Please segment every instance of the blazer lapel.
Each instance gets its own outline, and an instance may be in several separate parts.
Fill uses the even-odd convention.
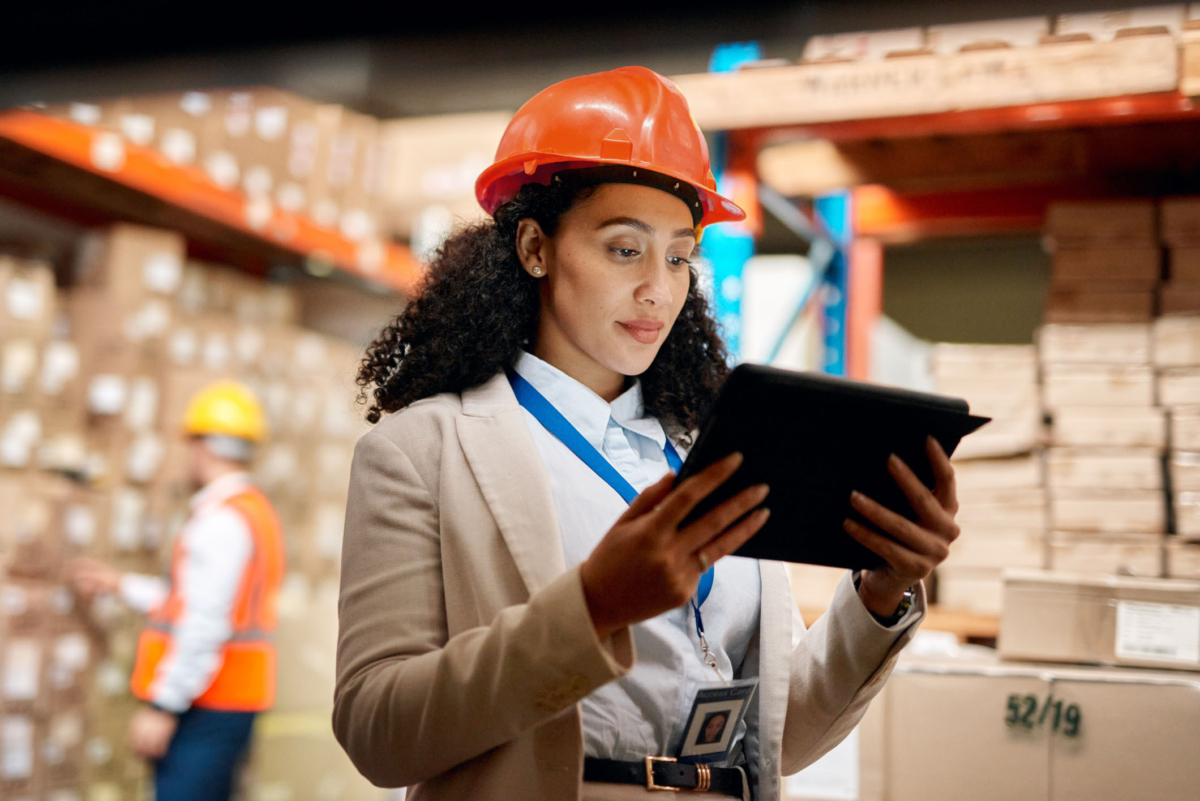
[[[460,442],[470,467],[530,594],[535,593],[565,570],[565,559],[548,476],[521,409],[505,376],[500,374],[484,384],[462,393],[463,415],[456,421]]]

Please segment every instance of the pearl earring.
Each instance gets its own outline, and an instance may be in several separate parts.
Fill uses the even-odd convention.
[[[535,276],[540,276],[543,270],[539,267],[535,267],[531,270]]]

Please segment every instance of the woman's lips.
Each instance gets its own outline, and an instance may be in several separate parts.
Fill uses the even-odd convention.
[[[619,322],[618,324],[630,334],[634,339],[643,344],[653,344],[658,338],[664,324],[660,322],[645,320],[636,320],[628,322]]]

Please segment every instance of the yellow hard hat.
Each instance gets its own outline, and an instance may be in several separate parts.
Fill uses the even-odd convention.
[[[220,435],[258,442],[266,437],[266,423],[264,413],[254,394],[242,384],[231,381],[222,381],[209,386],[199,392],[192,398],[184,415],[183,428],[188,436],[203,436]]]

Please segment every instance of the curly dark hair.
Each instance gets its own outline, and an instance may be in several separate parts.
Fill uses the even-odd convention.
[[[372,423],[423,398],[446,392],[458,393],[482,383],[514,364],[521,348],[536,339],[540,306],[538,281],[523,270],[516,251],[517,224],[528,217],[538,222],[547,235],[553,236],[564,213],[593,189],[554,182],[550,185],[530,184],[495,212],[495,219],[472,225],[450,236],[435,254],[420,291],[367,349],[357,377],[362,404],[371,399],[365,418]],[[697,289],[697,273],[690,267],[691,283],[683,308],[650,368],[640,376],[645,410],[658,418],[671,434],[685,443],[706,413],[729,372],[727,353],[705,298]]]

